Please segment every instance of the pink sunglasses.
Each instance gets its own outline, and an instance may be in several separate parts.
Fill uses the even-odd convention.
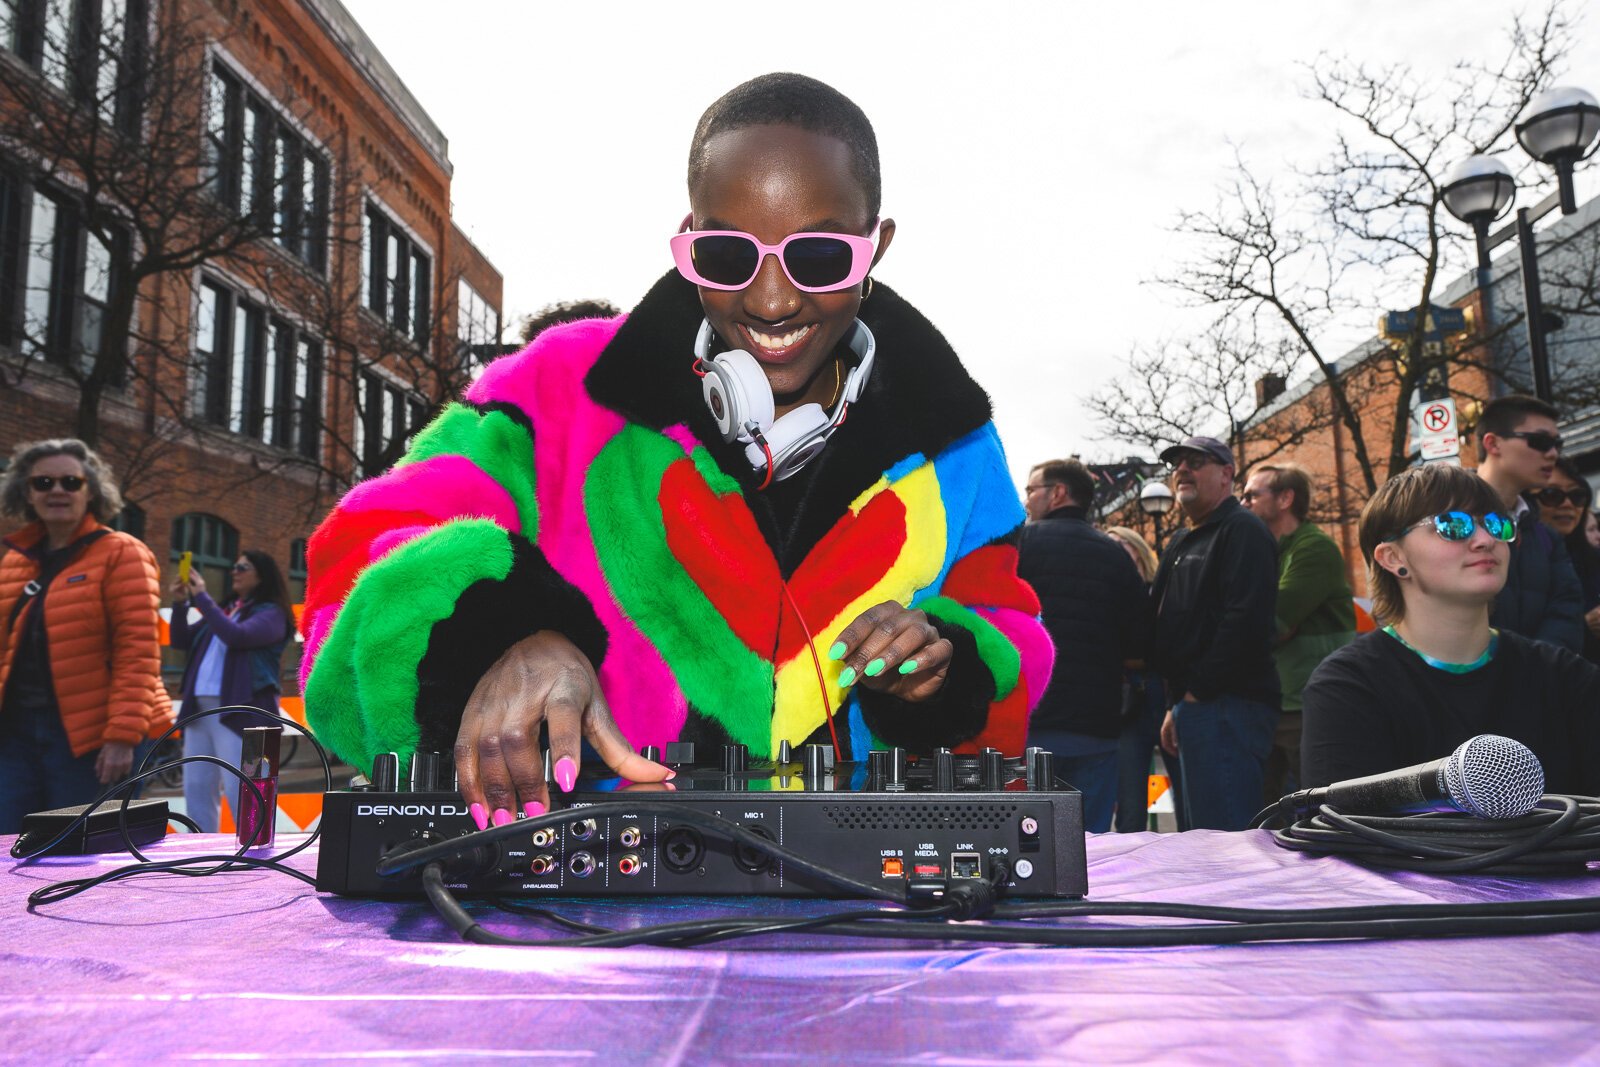
[[[832,292],[859,285],[871,268],[877,224],[868,236],[831,233],[793,233],[774,245],[765,244],[749,233],[738,231],[682,231],[670,239],[674,258],[679,273],[700,287],[728,291],[744,289],[755,279],[767,255],[775,255],[786,276],[797,289],[806,292]]]

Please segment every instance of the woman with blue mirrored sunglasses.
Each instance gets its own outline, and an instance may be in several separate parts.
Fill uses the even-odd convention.
[[[1547,536],[1530,523],[1528,545],[1514,544],[1519,530],[1499,494],[1484,478],[1455,465],[1429,464],[1404,471],[1379,488],[1361,514],[1359,536],[1379,629],[1330,654],[1313,672],[1303,691],[1302,785],[1310,788],[1443,758],[1467,740],[1487,733],[1520,742],[1533,752],[1542,770],[1542,785],[1527,778],[1525,785],[1554,793],[1593,794],[1600,783],[1600,669],[1548,640],[1491,625],[1491,614],[1506,586],[1516,557]]]

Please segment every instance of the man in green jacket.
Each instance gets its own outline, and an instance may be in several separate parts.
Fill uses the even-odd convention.
[[[1240,498],[1279,541],[1279,581],[1276,606],[1276,644],[1274,655],[1282,689],[1282,713],[1265,774],[1265,799],[1268,803],[1299,787],[1302,691],[1307,679],[1324,657],[1355,638],[1355,620],[1352,594],[1341,553],[1332,539],[1307,518],[1311,493],[1311,478],[1302,467],[1286,463],[1256,466]]]

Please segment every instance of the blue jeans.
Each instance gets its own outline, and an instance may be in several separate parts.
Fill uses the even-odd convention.
[[[1063,731],[1036,730],[1029,733],[1028,744],[1045,748],[1054,753],[1055,776],[1070,783],[1083,794],[1085,830],[1100,833],[1109,831],[1117,793],[1118,751],[1116,741]]]
[[[1183,781],[1181,800],[1187,814],[1186,829],[1242,830],[1248,827],[1253,817],[1261,810],[1265,764],[1272,747],[1279,712],[1271,705],[1224,695],[1207,701],[1177,703],[1173,709]]]
[[[13,702],[0,716],[0,834],[20,833],[23,815],[93,802],[104,790],[95,771],[98,749],[74,757],[60,714],[54,707],[36,708],[17,707]]]

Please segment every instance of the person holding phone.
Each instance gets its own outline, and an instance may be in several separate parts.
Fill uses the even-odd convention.
[[[0,564],[0,834],[18,833],[24,814],[84,804],[130,772],[135,747],[153,726],[170,716],[170,701],[160,676],[159,573],[152,551],[135,537],[106,527],[123,503],[108,465],[80,440],[61,439],[26,442],[16,448],[0,488],[0,511],[27,524],[5,539],[7,550]]]
[[[744,744],[754,759],[810,741],[860,759],[871,746],[995,748],[1020,756],[1029,715],[1049,675],[1052,653],[1032,590],[1016,576],[1016,540],[1023,521],[985,395],[934,326],[870,273],[890,249],[897,226],[880,212],[882,184],[875,132],[862,110],[835,89],[800,74],[769,74],[734,88],[703,113],[689,146],[687,215],[653,237],[675,265],[626,316],[551,327],[520,354],[498,360],[424,431],[393,471],[355,486],[310,540],[303,669],[309,721],[319,737],[362,768],[380,751],[453,750],[462,792],[479,826],[545,808],[545,741],[559,788],[572,789],[586,741],[612,770],[639,783],[671,776],[634,749],[678,740]]]
[[[271,724],[271,720],[245,712],[229,712],[197,718],[200,713],[232,705],[247,705],[278,714],[282,654],[293,633],[293,615],[283,574],[269,553],[246,549],[231,566],[233,596],[224,608],[209,597],[203,575],[192,567],[186,579],[181,573],[170,589],[174,604],[171,623],[171,646],[189,652],[181,688],[182,704],[178,720],[184,731],[184,756],[208,755],[238,767],[245,727]],[[238,779],[214,764],[198,763],[184,765],[185,812],[207,833],[219,832],[222,791],[235,788]],[[190,605],[200,614],[198,622],[190,624]]]

